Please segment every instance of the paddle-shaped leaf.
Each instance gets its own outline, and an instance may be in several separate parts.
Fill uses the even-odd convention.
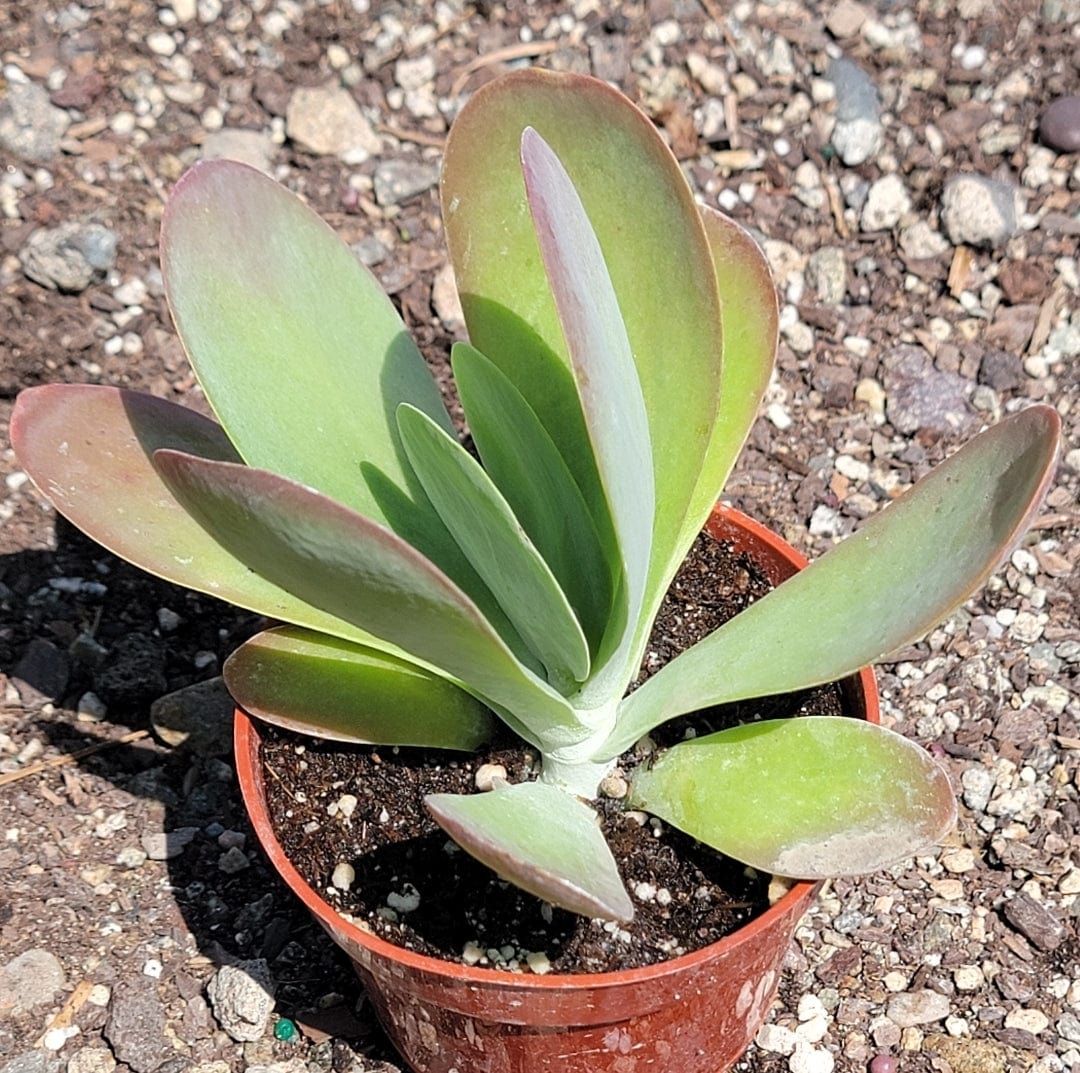
[[[418,659],[469,685],[476,694],[515,711],[540,741],[575,741],[579,734],[572,710],[546,683],[519,662],[480,610],[445,574],[392,532],[320,493],[263,470],[221,462],[211,462],[174,451],[158,451],[153,461],[175,495],[210,534],[253,570],[301,598],[401,648]]]
[[[541,252],[564,337],[588,433],[613,525],[626,579],[629,623],[613,656],[613,675],[598,668],[593,687],[603,695],[611,695],[610,680],[621,675],[644,598],[649,565],[655,502],[648,417],[625,326],[602,252],[580,199],[563,165],[536,131],[527,127],[522,135],[521,152],[528,202],[535,224]]]
[[[505,374],[470,345],[461,342],[453,347],[452,364],[455,381],[472,438],[487,471],[554,575],[574,609],[595,656],[606,628],[619,637],[626,621],[625,599],[616,605],[612,593],[622,586],[622,572],[615,547],[605,548],[588,507],[561,454],[536,415]]]
[[[238,456],[219,425],[192,410],[152,396],[109,387],[88,385],[48,385],[23,391],[16,400],[11,423],[11,439],[20,463],[34,482],[68,520],[111,551],[156,576],[268,616],[357,641],[388,647],[357,627],[309,605],[256,574],[209,535],[187,512],[163,481],[151,461],[154,450],[165,447],[221,461],[238,461]]]
[[[279,184],[254,169],[234,161],[203,161],[188,170],[172,191],[162,223],[161,256],[167,296],[179,336],[211,405],[243,460],[315,488],[376,521],[387,524],[473,592],[452,541],[413,481],[398,435],[395,414],[399,402],[410,402],[451,431],[451,425],[430,372],[379,282],[320,217]]]
[[[482,468],[457,441],[423,413],[404,404],[398,410],[398,423],[410,462],[441,519],[528,647],[546,668],[549,681],[564,694],[589,674],[589,646],[571,607],[551,571],[528,538],[501,493]]]
[[[602,249],[624,319],[648,414],[657,500],[648,592],[659,592],[687,551],[684,522],[694,500],[703,458],[716,421],[720,384],[722,329],[716,278],[704,229],[690,189],[674,157],[647,117],[609,85],[583,76],[532,70],[513,73],[475,92],[456,119],[446,149],[441,190],[447,236],[471,341],[506,373],[529,402],[562,451],[589,503],[597,502],[597,478],[573,386],[559,368],[568,364],[566,346],[525,204],[518,151],[523,129],[532,126],[554,151],[571,178]]]
[[[981,433],[841,543],[663,668],[621,704],[617,728],[597,755],[612,758],[662,721],[707,705],[799,689],[842,677],[925,634],[981,585],[1025,531],[1053,473],[1061,420],[1050,406],[1033,406]]]
[[[668,750],[648,769],[640,769],[633,777],[629,800],[724,853],[764,871],[805,879],[864,873],[883,868],[939,840],[955,823],[956,806],[949,780],[943,769],[921,748],[895,732],[857,720],[834,717],[806,717],[755,723],[684,742]]]
[[[775,361],[778,326],[778,306],[768,262],[759,247],[744,229],[721,213],[706,206],[699,206],[713,261],[722,305],[724,333],[719,409],[683,536],[687,546],[696,537],[724,486],[754,422]]]
[[[503,878],[546,901],[585,916],[627,921],[633,917],[633,907],[593,809],[571,795],[544,783],[532,782],[498,788],[488,793],[468,795],[430,794],[423,801],[437,822],[460,845]]]
[[[278,726],[332,740],[473,750],[489,739],[495,721],[483,704],[446,679],[413,664],[381,652],[302,629],[283,627],[259,633],[231,654],[222,668],[226,684],[237,703],[250,713]]]

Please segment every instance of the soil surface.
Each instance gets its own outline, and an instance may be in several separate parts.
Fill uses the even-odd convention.
[[[254,618],[145,577],[59,522],[19,469],[3,430],[19,388],[52,381],[119,384],[206,409],[168,321],[155,249],[164,198],[185,167],[203,155],[244,156],[304,195],[377,273],[437,371],[462,328],[448,276],[433,180],[449,121],[467,95],[507,66],[529,62],[594,73],[622,87],[665,131],[699,197],[752,227],[771,260],[783,305],[778,372],[726,496],[810,555],[820,554],[984,425],[1037,399],[1056,404],[1067,427],[1064,462],[1031,534],[987,586],[942,626],[880,668],[886,722],[938,752],[962,799],[960,825],[946,845],[876,876],[831,883],[798,929],[777,1003],[739,1073],[854,1073],[884,1055],[905,1071],[1080,1071],[1080,632],[1077,614],[1080,464],[1080,162],[1075,104],[1039,124],[1053,102],[1080,95],[1080,7],[1075,0],[843,0],[839,3],[682,0],[402,4],[345,0],[10,0],[0,6],[0,464],[0,1071],[197,1071],[400,1071],[344,961],[268,870],[243,817],[229,751],[229,702],[214,679],[230,649],[259,626]],[[353,109],[348,144],[334,144],[333,107]],[[236,977],[246,982],[248,1025],[237,1009]],[[300,107],[311,88],[325,91],[316,108]]]
[[[620,758],[597,803],[601,827],[634,905],[634,919],[621,925],[561,911],[506,883],[450,841],[424,808],[423,798],[430,793],[471,794],[492,777],[483,770],[494,766],[511,786],[536,777],[538,755],[508,734],[473,757],[447,751],[344,746],[267,728],[261,751],[270,816],[285,853],[314,890],[323,892],[335,908],[391,942],[443,960],[546,973],[595,973],[637,968],[697,950],[728,935],[770,905],[770,879],[625,804],[629,780],[656,750],[745,723],[800,715],[842,715],[841,688],[835,684],[801,692],[714,707],[663,724]],[[635,687],[679,653],[772,589],[768,579],[749,557],[702,533],[675,578],[659,612]]]

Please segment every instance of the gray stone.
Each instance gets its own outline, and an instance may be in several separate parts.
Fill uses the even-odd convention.
[[[150,707],[150,720],[156,734],[168,745],[204,756],[224,756],[230,752],[232,745],[232,729],[235,704],[225,687],[221,676],[188,686],[159,698]]]
[[[834,87],[836,96],[836,121],[831,140],[842,161],[849,166],[861,164],[874,155],[881,146],[883,133],[880,118],[880,98],[872,80],[864,70],[846,57],[840,57],[830,64],[827,77]]]
[[[276,147],[271,136],[264,131],[230,128],[224,128],[206,135],[201,152],[202,159],[226,159],[240,161],[269,174],[272,166],[272,161]]]
[[[94,223],[69,222],[54,228],[41,228],[32,233],[19,253],[20,262],[27,277],[45,287],[69,293],[77,293],[87,289],[97,273],[107,271],[115,264],[117,239],[115,233],[102,225]]]
[[[40,707],[44,702],[60,699],[66,689],[70,674],[70,665],[67,655],[52,642],[42,638],[31,640],[10,674],[23,703],[28,707]]]
[[[266,960],[261,958],[223,966],[210,981],[207,991],[215,1017],[223,1029],[238,1042],[259,1040],[264,1034],[273,1005],[274,983]]]
[[[118,985],[113,992],[108,1019],[103,1027],[103,1033],[117,1059],[127,1064],[137,1073],[154,1073],[170,1056],[170,1049],[163,1045],[166,1023],[165,1011],[154,984],[148,978],[138,978]]]
[[[944,432],[964,430],[973,419],[967,400],[973,385],[957,374],[936,369],[928,353],[919,346],[903,345],[888,352],[883,359],[883,382],[887,394],[886,417],[901,434],[910,434],[922,429]]]
[[[1003,350],[992,349],[985,352],[981,360],[978,375],[978,383],[987,385],[997,391],[1008,391],[1017,389],[1024,381],[1024,372],[1021,360],[1016,354]]]
[[[59,1060],[40,1051],[32,1051],[17,1056],[5,1062],[0,1068],[0,1073],[56,1073],[60,1065]]]
[[[286,128],[288,136],[301,147],[319,155],[333,155],[350,164],[359,164],[381,151],[381,141],[350,92],[334,82],[320,87],[299,88],[291,95],[286,114]]]
[[[379,164],[374,174],[374,191],[377,202],[381,205],[393,205],[404,201],[434,186],[438,179],[438,168],[433,165],[406,160],[390,160]]]
[[[1058,1021],[1056,1027],[1058,1033],[1062,1038],[1074,1043],[1080,1044],[1080,1018],[1069,1011],[1064,1011]]]
[[[889,174],[875,181],[870,187],[860,220],[861,229],[866,232],[875,232],[894,228],[911,208],[911,199],[902,178],[896,174]]]
[[[965,245],[991,247],[1002,245],[1015,233],[1017,226],[1016,192],[1010,184],[980,176],[966,174],[955,176],[947,182],[941,198],[941,220],[947,236],[954,245]]]
[[[24,161],[39,163],[48,161],[60,153],[60,145],[70,123],[67,113],[53,105],[46,90],[34,82],[23,83],[7,82],[5,90],[0,97],[0,146]]]
[[[1080,22],[1080,0],[1042,0],[1041,13],[1044,20],[1049,23],[1059,23],[1072,24]]]
[[[0,968],[0,1010],[16,1006],[25,1009],[51,1002],[64,985],[66,977],[62,964],[54,955],[44,949],[32,948],[10,960]]]
[[[840,305],[844,300],[847,289],[847,264],[844,250],[839,247],[823,247],[809,256],[806,271],[806,280],[820,301],[828,305]]]
[[[167,832],[146,832],[141,835],[140,842],[149,859],[154,860],[166,860],[178,857],[193,840],[199,831],[198,827],[186,826]]]
[[[933,990],[924,989],[917,991],[898,994],[889,1001],[886,1012],[888,1017],[893,1023],[902,1028],[931,1023],[945,1018],[950,1013],[950,1002],[948,997]]]

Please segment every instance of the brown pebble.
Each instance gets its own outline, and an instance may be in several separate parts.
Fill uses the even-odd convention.
[[[1080,96],[1061,97],[1051,103],[1043,113],[1040,123],[1039,131],[1041,139],[1046,145],[1060,152],[1071,152],[1080,151]]]

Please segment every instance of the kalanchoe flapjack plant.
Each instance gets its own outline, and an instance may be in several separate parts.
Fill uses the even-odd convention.
[[[696,204],[676,162],[646,118],[618,93],[593,79],[528,70],[505,77],[474,95],[452,128],[441,178],[445,225],[471,342],[453,348],[453,373],[481,464],[460,445],[426,365],[375,280],[309,208],[263,175],[234,162],[199,163],[176,185],[164,217],[161,264],[178,333],[220,424],[160,399],[107,387],[45,386],[21,394],[11,428],[20,463],[61,512],[111,550],[158,575],[283,621],[238,648],[224,666],[228,686],[245,709],[274,723],[338,740],[475,750],[489,737],[493,712],[541,754],[540,778],[477,795],[431,795],[430,813],[465,848],[519,886],[579,913],[628,920],[633,909],[588,801],[621,752],[662,722],[708,705],[794,690],[842,677],[920,635],[970,595],[1021,536],[1050,478],[1060,425],[1053,409],[1032,406],[977,437],[847,540],[680,656],[627,696],[663,595],[726,481],[769,378],[775,346],[776,296],[758,247],[728,219]],[[758,869],[806,878],[873,870],[940,838],[955,816],[947,777],[923,751],[897,734],[853,719],[814,717],[754,723],[680,743],[635,776],[628,800]]]

